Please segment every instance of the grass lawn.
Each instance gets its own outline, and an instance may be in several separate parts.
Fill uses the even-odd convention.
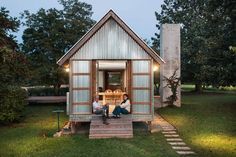
[[[86,134],[57,138],[52,137],[56,130],[57,126],[55,113],[51,111],[59,107],[65,109],[63,105],[55,106],[57,105],[32,105],[27,107],[26,116],[23,122],[9,126],[0,126],[0,157],[6,157],[11,156],[15,157],[40,156],[44,157],[49,156],[54,156],[61,157],[70,156],[97,157],[101,156],[126,157],[140,157],[144,156],[147,157],[176,157],[178,156],[167,143],[161,133],[151,134],[143,132],[135,132],[133,139],[109,139],[89,140]],[[201,157],[231,157],[236,156],[236,94],[209,93],[209,92],[204,94],[197,94],[185,93],[182,97],[182,108],[167,108],[159,109],[158,112],[166,119],[177,127],[180,135],[189,146]],[[61,126],[69,118],[64,114],[61,115]]]
[[[53,109],[57,108],[57,106],[44,105],[40,106],[27,106],[27,116],[23,122],[6,127],[0,127],[0,157],[6,157],[10,156],[15,157],[28,157],[26,156],[35,157],[45,157],[49,156],[62,157],[70,156],[83,157],[100,157],[98,156],[107,157],[148,157],[167,157],[176,157],[178,156],[171,148],[166,142],[162,134],[160,133],[152,134],[141,132],[135,132],[134,139],[109,139],[89,140],[87,135],[77,135],[69,137],[53,138],[52,135],[56,130],[57,126],[55,113],[51,113]],[[62,113],[61,125],[68,119],[66,115]],[[62,108],[64,106],[58,106]]]
[[[182,108],[164,108],[157,110],[164,118],[177,127],[180,135],[188,145],[193,148],[193,150],[197,152],[198,156],[203,157],[236,157],[236,94],[211,93],[210,92],[202,94],[193,94],[189,93],[183,94],[182,101]]]

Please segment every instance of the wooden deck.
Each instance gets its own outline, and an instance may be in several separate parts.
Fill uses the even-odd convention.
[[[122,115],[121,118],[117,119],[108,119],[108,121],[109,125],[107,125],[103,124],[102,117],[100,116],[94,115],[92,118],[90,125],[89,137],[90,139],[109,138],[133,138],[133,127],[131,115]]]
[[[27,98],[27,101],[30,103],[62,103],[66,102],[66,96],[31,96]]]

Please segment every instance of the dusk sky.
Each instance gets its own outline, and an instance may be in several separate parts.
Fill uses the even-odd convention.
[[[155,32],[157,32],[157,28],[155,26],[156,22],[155,15],[155,11],[160,12],[161,6],[164,0],[147,0],[149,1],[141,0],[135,0],[137,1],[132,0],[126,1],[128,0],[84,0],[82,1],[92,5],[93,9],[93,14],[92,18],[97,21],[101,18],[111,9],[119,15],[141,38],[150,40],[154,35]],[[29,11],[34,13],[41,8],[49,9],[50,8],[56,8],[60,9],[63,7],[55,0],[36,0],[38,1],[30,0],[0,0],[1,7],[6,7],[10,11],[10,15],[15,17],[19,17],[19,14],[25,10],[29,10]],[[22,42],[21,38],[24,28],[21,26],[20,31],[16,34],[18,42]]]

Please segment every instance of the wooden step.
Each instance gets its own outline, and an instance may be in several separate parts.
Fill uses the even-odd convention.
[[[90,133],[89,138],[91,139],[95,139],[110,138],[133,138],[133,134],[95,134],[91,135]]]
[[[120,121],[107,121],[108,123],[113,124],[129,124],[133,122],[131,121],[122,121],[124,122]],[[103,121],[93,121],[95,122],[92,122],[90,123],[94,125],[99,124],[103,124]]]
[[[131,116],[125,116],[118,119],[107,119],[108,125],[103,124],[102,117],[97,116],[93,116],[90,125],[89,137],[90,139],[109,138],[132,138],[133,136],[133,126]]]
[[[90,130],[90,134],[132,134],[132,130]]]
[[[122,121],[116,120],[118,121],[114,120],[107,120],[108,123],[115,124],[128,124],[132,123],[131,119],[130,121]],[[93,121],[92,119],[91,124],[103,124],[103,121],[101,120],[95,120]]]
[[[128,130],[132,131],[133,129],[131,126],[127,127],[114,127],[116,128],[112,127],[108,127],[104,128],[106,127],[102,128],[95,127],[91,126],[93,127],[89,129],[92,130],[98,130],[96,131],[105,130]]]
[[[90,128],[128,128],[132,126],[129,124],[123,124],[115,123],[111,123],[108,125],[103,124],[103,123],[100,124],[96,123],[98,124],[91,123],[90,126]]]
[[[133,120],[131,119],[125,119],[121,118],[123,119],[107,119],[107,121],[116,122],[127,122],[125,121],[129,122]],[[102,118],[98,119],[95,119],[91,121],[96,122],[98,121],[98,122],[102,121]]]
[[[132,120],[132,117],[130,116],[121,116],[120,118],[115,118],[111,117],[107,120]],[[98,116],[92,116],[92,119],[90,120],[98,120],[102,119],[102,116],[100,115]]]

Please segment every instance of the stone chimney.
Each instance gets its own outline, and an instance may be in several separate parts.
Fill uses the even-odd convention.
[[[171,88],[165,87],[167,82],[162,80],[164,80],[164,76],[169,78],[173,74],[176,69],[178,69],[176,74],[179,78],[181,75],[181,65],[180,46],[180,24],[164,24],[161,26],[160,39],[160,55],[164,60],[166,63],[160,66],[160,92],[162,107],[164,107],[168,105],[166,102],[168,97],[173,94],[172,93],[170,89]],[[181,86],[179,86],[177,90],[177,96],[178,98],[174,105],[180,107],[181,105]]]

